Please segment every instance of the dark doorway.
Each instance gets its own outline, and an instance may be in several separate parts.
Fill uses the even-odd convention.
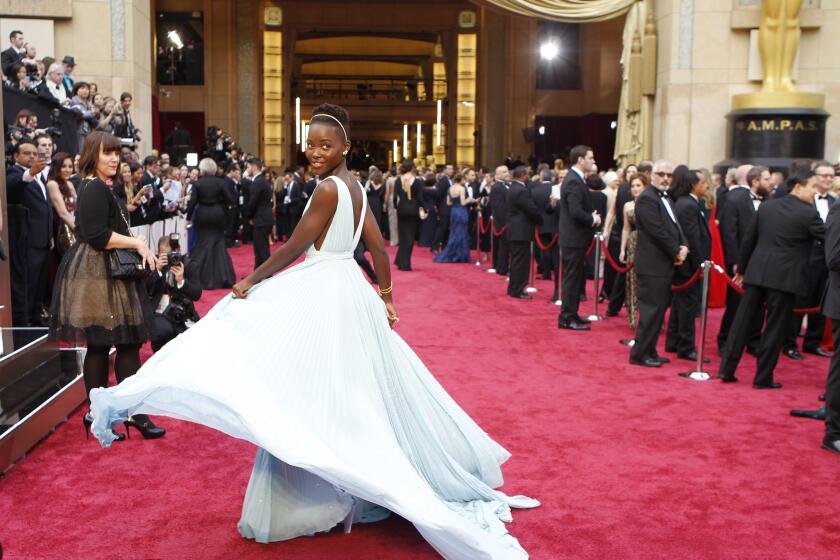
[[[159,121],[161,145],[159,147],[161,151],[169,153],[173,162],[183,160],[183,154],[190,152],[202,152],[206,139],[205,116],[204,112],[160,112]],[[178,136],[186,138],[185,134],[175,135],[171,134],[175,128],[176,123],[180,123],[181,127],[189,134],[188,148],[183,146],[172,146],[174,140],[178,145],[185,142],[176,140]]]
[[[592,147],[599,170],[606,170],[616,165],[613,157],[616,135],[615,123],[617,118],[616,114],[591,113],[587,115],[577,117],[571,116],[537,116],[535,120],[534,137],[534,145],[535,153],[546,162],[552,163],[555,158],[561,158],[568,163],[568,153],[575,144],[584,144]]]

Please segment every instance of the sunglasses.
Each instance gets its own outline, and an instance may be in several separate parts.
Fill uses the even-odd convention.
[[[672,173],[658,172],[657,172],[654,174],[660,177],[666,177],[670,178],[672,177]]]

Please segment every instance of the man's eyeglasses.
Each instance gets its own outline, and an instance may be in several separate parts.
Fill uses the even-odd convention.
[[[825,173],[823,174],[815,174],[819,177],[826,178],[835,178],[835,174],[833,173]]]
[[[662,178],[668,177],[666,178],[672,178],[673,174],[671,173],[659,172],[655,172],[655,176],[656,175]]]

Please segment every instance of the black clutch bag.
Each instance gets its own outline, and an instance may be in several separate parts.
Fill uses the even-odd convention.
[[[109,251],[109,269],[110,277],[114,279],[127,280],[133,280],[144,279],[148,275],[148,271],[143,265],[142,259],[140,255],[136,250],[130,249],[114,249]]]

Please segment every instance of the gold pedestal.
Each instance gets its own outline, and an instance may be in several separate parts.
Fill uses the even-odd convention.
[[[732,110],[751,109],[777,109],[782,108],[787,109],[791,108],[804,109],[823,109],[825,102],[825,95],[818,93],[796,92],[757,92],[753,93],[741,94],[733,96],[732,105]]]

